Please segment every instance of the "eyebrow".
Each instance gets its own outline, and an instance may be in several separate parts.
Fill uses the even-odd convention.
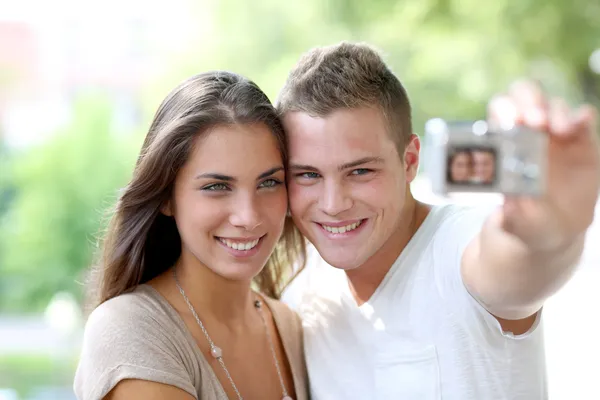
[[[229,182],[236,181],[237,179],[231,176],[226,175],[218,173],[203,173],[205,174],[200,174],[195,177],[195,179],[212,179]],[[284,170],[284,166],[278,166],[270,169],[260,174],[257,178],[257,180],[263,179],[272,175],[280,171]]]
[[[383,158],[379,157],[364,157],[351,162],[345,163],[337,167],[339,171],[341,171],[359,166],[370,163],[376,163],[380,164],[384,163]],[[296,164],[291,164],[289,169],[295,170],[318,171],[316,167],[308,165]]]
[[[364,164],[371,163],[375,163],[380,164],[384,163],[384,162],[383,158],[379,157],[366,157],[347,163],[345,163],[337,168],[341,171],[359,166]]]

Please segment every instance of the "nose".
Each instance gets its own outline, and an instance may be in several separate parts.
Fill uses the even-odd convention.
[[[350,196],[348,196],[347,189],[342,185],[336,182],[325,182],[323,186],[323,192],[321,198],[321,210],[328,215],[332,216],[336,216],[352,207],[352,200]]]
[[[234,226],[242,228],[248,231],[252,231],[256,228],[261,225],[262,222],[261,217],[255,196],[247,195],[249,196],[242,196],[233,203],[230,215],[230,223]]]

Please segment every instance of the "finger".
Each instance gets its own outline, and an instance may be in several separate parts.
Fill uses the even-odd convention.
[[[561,98],[553,98],[550,102],[550,131],[555,135],[561,137],[567,137],[575,131],[575,125],[571,110],[567,103]]]
[[[524,79],[517,81],[510,85],[508,93],[522,116],[522,121],[518,121],[532,128],[537,129],[546,129],[548,126],[548,104],[545,93],[540,84],[531,80]]]
[[[584,105],[570,112],[571,131],[565,135],[558,137],[565,138],[575,138],[583,140],[593,146],[597,146],[600,142],[600,138],[598,135],[597,127],[598,121],[598,115],[597,110],[592,106],[588,105]]]
[[[588,105],[583,105],[576,110],[573,114],[573,124],[578,128],[582,128],[595,135],[597,131],[598,114],[597,109],[592,106]]]
[[[516,105],[513,101],[512,98],[507,95],[497,95],[492,98],[488,104],[488,123],[491,129],[497,128],[504,129],[512,129],[515,125],[521,121],[521,117],[519,113]]]

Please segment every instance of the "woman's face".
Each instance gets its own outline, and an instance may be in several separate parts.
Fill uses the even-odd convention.
[[[283,161],[274,136],[267,126],[261,124],[217,126],[197,139],[188,160],[176,177],[172,200],[166,208],[165,213],[174,216],[182,241],[182,260],[196,260],[217,274],[229,280],[250,280],[258,274],[266,263],[282,233],[287,207],[287,197]]]
[[[464,182],[468,181],[471,177],[472,171],[472,162],[471,157],[468,153],[464,152],[460,152],[455,155],[452,160],[451,167],[451,178],[453,182]]]

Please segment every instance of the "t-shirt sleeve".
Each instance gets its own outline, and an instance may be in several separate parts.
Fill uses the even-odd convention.
[[[449,308],[449,312],[457,316],[457,320],[464,324],[474,337],[483,340],[489,340],[490,334],[496,337],[501,336],[509,338],[524,338],[536,329],[539,323],[540,313],[531,329],[523,335],[515,336],[510,332],[503,332],[498,320],[483,307],[469,292],[462,279],[461,268],[462,256],[466,248],[479,232],[488,216],[494,211],[496,206],[482,207],[468,207],[448,206],[448,207],[435,235],[433,246],[434,256],[434,272],[437,286],[445,305]]]
[[[82,346],[81,355],[74,382],[74,390],[78,400],[95,400],[102,399],[121,381],[127,379],[140,379],[175,386],[189,393],[196,399],[197,395],[188,373],[178,351],[177,347],[152,316],[149,311],[133,303],[116,298],[99,306],[90,316],[86,324]]]

